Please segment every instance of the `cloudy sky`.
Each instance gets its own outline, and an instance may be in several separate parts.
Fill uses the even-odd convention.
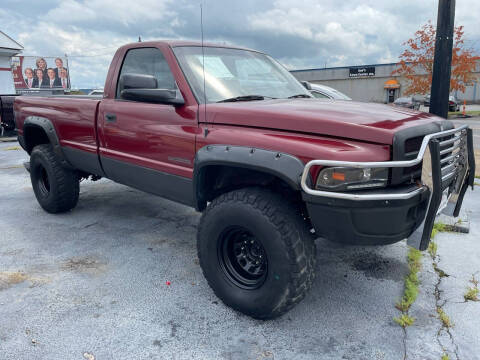
[[[336,0],[246,0],[239,1],[209,0],[34,0],[28,1],[2,0],[0,11],[0,29],[21,43],[25,48],[24,55],[60,56],[68,53],[73,87],[83,88],[102,87],[110,60],[117,46],[137,40],[139,35],[145,40],[176,38],[196,40],[200,38],[200,17],[199,4],[204,3],[204,35],[206,40],[255,48],[270,54],[290,69],[294,69],[395,62],[402,50],[402,44],[423,24],[429,20],[436,21],[438,0],[391,0],[387,1],[359,0],[340,1]],[[464,25],[468,45],[480,51],[480,0],[457,0],[456,24]]]

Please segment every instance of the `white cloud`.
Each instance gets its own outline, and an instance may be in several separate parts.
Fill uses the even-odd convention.
[[[206,40],[240,45],[268,52],[290,68],[307,68],[389,62],[395,62],[402,50],[402,45],[419,27],[430,19],[435,20],[438,1],[398,0],[383,1],[377,0],[352,0],[341,2],[337,0],[277,0],[230,2],[215,0],[206,0],[204,6]],[[190,38],[199,39],[199,5],[188,0],[144,0],[140,1],[122,0],[45,0],[41,2],[24,2],[16,0],[3,0],[0,12],[0,28],[25,46],[25,54],[34,55],[55,56],[67,53],[70,57],[72,83],[80,87],[90,87],[103,84],[111,56],[119,45],[134,41],[141,35],[144,40],[159,38]],[[464,24],[467,44],[480,50],[480,27],[477,22],[480,11],[480,0],[463,0],[457,1],[456,24]]]
[[[143,0],[137,4],[131,1],[107,0],[97,1],[99,0],[88,0],[84,1],[74,0],[63,0],[59,6],[48,11],[45,18],[50,19],[55,19],[55,22],[71,24],[81,24],[87,22],[96,22],[101,21],[116,22],[125,25],[137,24],[139,22],[154,20],[161,20],[173,14],[174,4],[173,0]]]

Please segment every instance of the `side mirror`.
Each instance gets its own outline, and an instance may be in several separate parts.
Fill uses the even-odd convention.
[[[308,90],[312,90],[311,84],[309,82],[305,81],[301,81],[302,85]]]
[[[119,80],[119,89],[120,93],[125,89],[156,89],[158,86],[157,80],[154,76],[139,74],[123,74]]]
[[[157,89],[158,84],[157,80],[154,76],[138,74],[123,74],[119,80],[119,90],[121,99],[136,101],[153,103],[166,104],[177,106],[184,105],[184,100],[181,96],[177,99],[177,91],[166,89]]]
[[[180,98],[177,98],[177,91],[173,90],[165,89],[150,89],[125,89],[121,91],[121,98],[128,100],[144,102],[153,103],[165,104],[169,105],[180,106],[184,105],[184,100],[180,94]]]

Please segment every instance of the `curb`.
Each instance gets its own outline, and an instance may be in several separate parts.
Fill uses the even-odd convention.
[[[436,221],[444,224],[447,226],[449,231],[461,233],[469,233],[470,229],[470,223],[469,218],[467,212],[462,210],[457,218],[456,218],[442,214],[437,217]]]

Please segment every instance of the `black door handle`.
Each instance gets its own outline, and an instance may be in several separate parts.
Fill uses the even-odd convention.
[[[105,120],[108,122],[116,122],[116,115],[114,114],[106,113],[105,116]]]

